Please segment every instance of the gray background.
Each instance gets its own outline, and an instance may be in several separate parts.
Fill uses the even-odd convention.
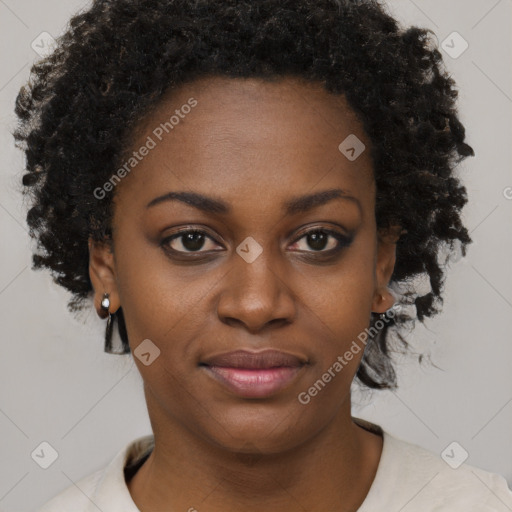
[[[467,128],[468,139],[478,155],[459,166],[471,200],[463,216],[474,240],[467,257],[453,265],[446,284],[444,312],[423,327],[419,324],[410,339],[415,350],[427,349],[438,368],[418,364],[413,357],[400,357],[400,385],[398,392],[357,393],[354,414],[376,422],[395,435],[439,453],[455,440],[469,453],[468,463],[505,476],[512,484],[512,347],[510,331],[512,312],[512,240],[511,109],[511,0],[399,0],[390,2],[393,14],[406,23],[429,27],[435,31],[440,43],[456,30],[470,45],[456,60],[443,52],[447,66],[459,84],[461,117]],[[53,284],[47,273],[31,271],[31,250],[19,188],[24,161],[22,153],[15,149],[10,132],[14,127],[13,103],[20,86],[27,80],[31,63],[38,57],[30,45],[44,30],[57,37],[63,30],[71,14],[88,4],[75,0],[47,0],[40,2],[21,0],[0,0],[2,62],[0,84],[1,118],[0,137],[2,165],[0,193],[0,315],[2,330],[0,366],[0,510],[27,512],[86,475],[106,465],[128,441],[151,432],[141,387],[142,381],[130,358],[102,353],[103,325],[91,307],[77,320],[66,309],[68,293]],[[56,462],[44,471],[29,456],[42,441],[47,441],[59,452]]]

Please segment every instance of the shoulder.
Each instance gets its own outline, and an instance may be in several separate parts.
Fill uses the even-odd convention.
[[[125,468],[133,465],[150,451],[154,444],[154,437],[150,435],[135,439],[118,452],[109,464],[103,468],[83,478],[69,486],[42,506],[37,512],[85,512],[101,510],[108,510],[112,512],[134,512],[138,511],[131,498],[125,479]]]
[[[503,477],[462,462],[467,455],[463,447],[456,443],[449,446],[442,454],[436,454],[428,450],[385,433],[386,453],[383,449],[382,461],[388,473],[394,475],[395,483],[400,486],[400,504],[405,512],[418,510],[425,511],[506,512],[512,510],[512,493]]]
[[[482,470],[464,462],[468,454],[460,444],[452,443],[441,453],[437,454],[417,445],[398,438],[385,431],[379,426],[358,418],[352,419],[363,428],[383,437],[383,446],[378,468],[368,494],[358,512],[369,512],[397,510],[404,512],[512,512],[512,492],[509,488],[505,479],[500,475]]]
[[[105,470],[104,468],[93,473],[78,481],[75,485],[71,485],[59,494],[43,505],[37,512],[68,512],[71,506],[73,511],[78,512],[86,511],[89,504],[89,496],[93,495]]]

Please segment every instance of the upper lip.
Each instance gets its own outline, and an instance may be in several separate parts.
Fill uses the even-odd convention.
[[[305,359],[289,353],[273,349],[255,352],[244,350],[240,350],[224,353],[210,357],[202,361],[201,365],[238,368],[257,369],[265,369],[275,367],[296,367],[301,366],[307,362]]]

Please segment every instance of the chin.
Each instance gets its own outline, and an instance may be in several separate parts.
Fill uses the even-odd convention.
[[[246,408],[233,407],[230,411],[225,411],[215,414],[216,421],[211,421],[202,436],[208,439],[218,447],[230,451],[243,454],[277,454],[295,448],[315,435],[321,428],[318,417],[306,415],[302,411],[292,410],[281,405],[276,409],[270,410],[268,405],[257,406],[253,403],[249,403]],[[210,430],[212,426],[217,426],[214,431]]]

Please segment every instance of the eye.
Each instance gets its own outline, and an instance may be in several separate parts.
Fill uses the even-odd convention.
[[[215,250],[215,246],[218,246],[213,239],[205,231],[195,230],[184,230],[174,234],[166,238],[162,241],[162,245],[167,249],[175,252],[184,253],[191,253],[206,252],[210,250]],[[201,250],[206,244],[206,250],[202,251]],[[208,240],[213,243],[208,244]]]
[[[324,228],[315,228],[303,233],[299,238],[297,238],[291,247],[299,252],[316,253],[328,254],[337,252],[344,248],[349,246],[352,242],[354,236],[348,236],[336,231],[331,230]],[[161,243],[165,250],[177,254],[195,253],[199,254],[218,250],[219,244],[209,235],[205,231],[197,229],[185,229],[165,238]]]
[[[302,236],[295,241],[292,248],[307,252],[320,252],[325,253],[334,252],[350,245],[352,241],[353,237],[350,237],[336,231],[330,230],[323,228],[316,228],[302,234]],[[300,243],[298,243],[304,240],[301,248]],[[308,250],[308,246],[314,250]]]

